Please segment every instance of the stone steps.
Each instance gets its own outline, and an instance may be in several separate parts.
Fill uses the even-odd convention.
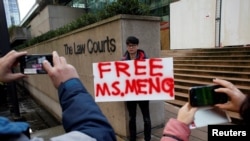
[[[174,64],[175,94],[175,100],[170,100],[166,102],[176,106],[181,106],[188,101],[188,89],[193,86],[206,85],[213,84],[212,81],[213,78],[219,78],[227,80],[231,82],[237,86],[243,93],[248,94],[250,93],[250,47],[235,46],[235,47],[214,48],[204,49],[184,49],[168,50],[164,50],[160,53],[162,58],[169,57],[173,57]],[[240,119],[238,113],[229,112],[232,118]]]

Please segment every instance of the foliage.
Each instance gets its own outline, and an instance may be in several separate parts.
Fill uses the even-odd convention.
[[[19,28],[19,26],[13,25],[12,26],[8,28],[8,32],[11,37],[14,33],[14,30],[17,28]]]
[[[114,2],[106,6],[102,12],[101,10],[100,17],[102,19],[103,19],[114,16],[120,14],[140,15],[149,15],[149,10],[150,12],[149,6],[145,5],[145,4],[140,2],[137,0],[119,0],[116,2]]]
[[[41,35],[30,40],[19,46],[15,47],[17,49],[28,47],[33,45],[61,35],[80,28],[94,23],[113,16],[120,14],[140,15],[149,15],[149,8],[146,4],[141,3],[137,0],[117,0],[117,2],[114,2],[110,4],[106,5],[104,9],[98,12],[94,13],[90,13],[84,14],[79,18],[72,22],[58,29],[49,31]]]

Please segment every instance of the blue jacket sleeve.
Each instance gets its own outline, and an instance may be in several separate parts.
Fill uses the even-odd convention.
[[[88,135],[94,138],[98,141],[116,141],[115,133],[112,127],[98,106],[95,102],[93,98],[88,92],[79,79],[75,78],[74,78],[62,83],[59,87],[59,96],[60,102],[62,109],[62,120],[64,128],[66,132],[75,131],[79,131]]]

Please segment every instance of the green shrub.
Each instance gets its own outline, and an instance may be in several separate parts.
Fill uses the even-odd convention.
[[[114,2],[110,4],[106,5],[106,7],[102,10],[100,11],[99,16],[101,20],[104,19],[120,14],[140,15],[150,15],[150,11],[149,6],[145,5],[145,4],[140,2],[137,0],[119,0],[116,2]]]

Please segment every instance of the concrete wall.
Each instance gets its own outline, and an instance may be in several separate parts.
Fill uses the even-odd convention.
[[[201,48],[212,48],[216,46],[217,41],[220,47],[226,46],[245,45],[250,44],[250,34],[249,36],[250,28],[250,13],[250,0],[222,0],[221,7],[221,11],[216,8],[216,0],[201,0],[197,1],[193,0],[182,0],[170,4],[170,40],[171,38],[170,47],[172,49],[178,49]],[[221,26],[216,26],[216,9],[219,13],[221,12]],[[220,34],[215,34],[220,31]]]
[[[71,22],[79,17],[85,12],[84,9],[78,8],[73,8],[65,6],[55,5],[49,5],[43,9],[30,23],[27,27],[31,33],[31,36],[34,37],[38,36],[47,32],[58,28],[62,26]]]
[[[216,0],[181,0],[170,4],[170,48],[173,49],[178,49],[199,48],[210,48],[214,46],[215,46],[215,6]]]
[[[250,18],[250,1],[248,0],[242,0],[238,1],[232,0],[223,0],[222,10],[221,35],[221,46],[230,46],[245,45],[250,44]]]
[[[62,56],[64,56],[70,64],[74,65],[79,73],[81,80],[92,95],[94,92],[92,62],[113,61],[121,60],[121,57],[126,50],[126,46],[125,41],[128,36],[132,35],[137,36],[140,40],[139,48],[145,50],[150,57],[160,57],[160,21],[159,17],[123,15],[118,15],[113,17],[77,30],[59,37],[57,37],[48,41],[38,44],[26,49],[29,54],[36,53],[50,53],[55,50]],[[56,91],[47,75],[30,75],[26,84],[34,97],[47,109],[59,119],[61,119],[61,110],[58,101],[57,91]],[[114,128],[117,134],[121,136],[128,136],[128,113],[124,102],[100,102],[98,104]],[[152,123],[152,127],[153,127],[165,124],[164,101],[150,101],[150,107]],[[143,121],[141,113],[138,106],[138,126],[137,131],[139,132],[143,131]],[[94,47],[95,51],[92,50]]]

